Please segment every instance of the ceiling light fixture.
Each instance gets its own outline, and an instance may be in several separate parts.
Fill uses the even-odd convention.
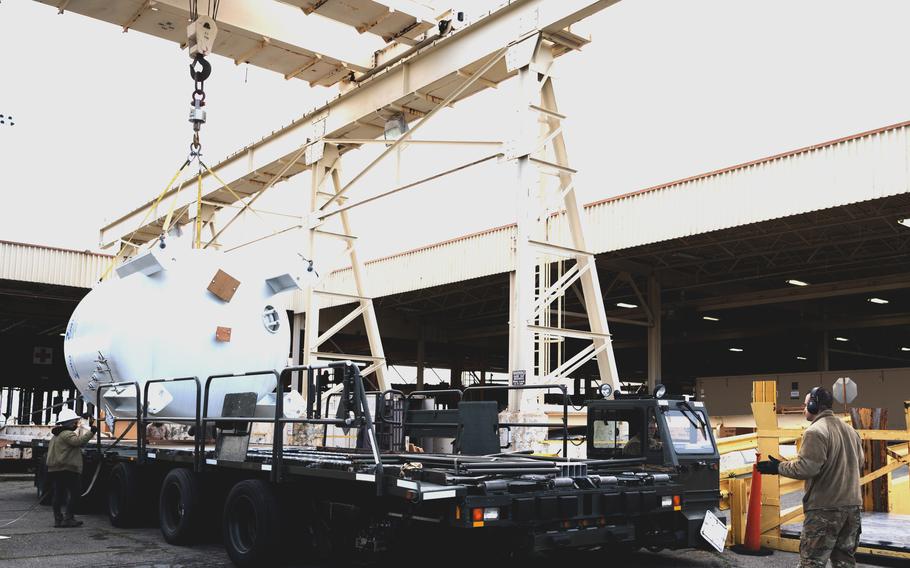
[[[872,297],[867,300],[871,303],[883,305],[884,304],[888,304],[889,300],[881,298],[876,297]]]
[[[409,130],[409,126],[403,113],[396,113],[386,120],[384,127],[384,138],[391,143],[396,140]]]
[[[843,342],[847,342],[850,340],[847,338],[839,336],[838,336],[834,338],[836,341]]]
[[[900,224],[906,227],[910,228],[910,218],[903,218],[905,219],[900,219],[898,220],[898,224]]]
[[[730,349],[729,347],[729,351],[734,352],[743,352],[743,349],[741,348],[735,347],[731,347]]]
[[[798,360],[805,361],[808,359],[806,357],[802,356],[796,356],[797,361]]]
[[[719,318],[711,316],[703,316],[702,319],[708,321],[714,322],[718,322],[719,320]]]
[[[617,305],[615,306],[628,309],[633,309],[639,307],[635,304],[634,304],[623,302],[619,302],[615,304]]]
[[[807,282],[799,280],[794,279],[790,279],[785,281],[787,282],[785,283],[796,286],[806,286],[810,285]]]
[[[901,347],[901,351],[906,352],[910,352],[910,347]]]

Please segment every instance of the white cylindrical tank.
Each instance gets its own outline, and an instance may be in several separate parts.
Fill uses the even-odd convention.
[[[86,400],[95,403],[99,384],[136,380],[142,388],[146,380],[197,376],[203,385],[209,375],[278,369],[286,367],[290,348],[290,332],[288,318],[278,293],[299,288],[307,270],[302,263],[271,271],[217,251],[184,249],[178,246],[156,247],[117,268],[118,278],[101,283],[80,302],[67,325],[64,344],[65,359],[70,376]],[[194,417],[195,413],[195,386],[191,381],[150,385],[149,415]],[[271,374],[246,377],[233,377],[214,380],[210,389],[209,416],[220,416],[225,393],[256,393],[257,401],[273,391],[277,383]],[[130,388],[103,390],[103,406],[116,417],[135,415],[136,391]]]

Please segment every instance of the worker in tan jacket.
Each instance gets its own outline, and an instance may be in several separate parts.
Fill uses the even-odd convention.
[[[800,543],[800,568],[823,568],[830,558],[833,568],[855,567],[854,557],[861,531],[861,514],[862,498],[859,480],[862,474],[864,458],[860,437],[854,429],[832,413],[833,400],[831,393],[822,387],[816,387],[806,396],[804,414],[811,424],[804,433],[798,456],[793,461],[780,461],[771,456],[770,460],[758,462],[758,470],[764,474],[773,474],[806,481],[803,502],[805,516]]]
[[[81,434],[77,433],[80,417],[71,409],[64,407],[59,414],[56,426],[52,431],[53,436],[49,444],[46,465],[53,492],[53,507],[55,519],[55,528],[68,528],[81,526],[83,523],[74,518],[74,504],[80,493],[79,487],[81,474],[83,469],[83,458],[81,449],[98,429],[92,424],[90,430]]]

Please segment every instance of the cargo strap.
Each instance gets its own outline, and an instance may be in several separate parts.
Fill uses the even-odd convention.
[[[158,206],[163,198],[171,188],[175,181],[190,163],[192,159],[188,158],[177,171],[157,197],[152,207],[148,209],[145,215],[139,225],[130,235],[126,241],[128,246],[132,246],[132,239],[141,227],[146,223],[153,211],[156,211]],[[114,267],[123,258],[127,247],[122,244],[119,251],[112,259],[99,279],[100,282],[107,278]],[[163,227],[163,233],[166,234],[172,219],[175,202],[180,187],[176,191]]]

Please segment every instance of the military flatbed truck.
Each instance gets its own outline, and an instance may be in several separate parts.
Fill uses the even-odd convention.
[[[98,438],[85,448],[84,488],[92,487],[87,499],[106,509],[113,526],[126,527],[156,520],[168,543],[187,545],[219,532],[231,559],[238,566],[263,566],[280,558],[289,548],[297,559],[331,559],[361,553],[417,554],[420,550],[448,558],[456,550],[476,554],[536,555],[560,550],[708,547],[700,532],[708,512],[719,514],[719,458],[707,414],[700,403],[645,397],[587,401],[586,459],[568,459],[568,396],[563,386],[478,386],[434,392],[366,391],[357,366],[346,361],[317,367],[297,367],[261,373],[273,375],[281,392],[291,372],[304,374],[308,383],[306,413],[302,418],[286,418],[278,395],[273,416],[255,416],[241,395],[228,395],[221,415],[208,416],[208,392],[213,381],[228,380],[234,375],[170,379],[195,382],[203,403],[196,417],[189,420],[148,415],[138,396],[135,416],[119,419],[137,434],[136,440]],[[501,422],[494,392],[534,388],[563,392],[562,421],[529,424]],[[510,450],[509,432],[518,427],[544,428],[563,445],[557,456],[544,456]],[[155,422],[181,422],[192,427],[193,440],[184,444],[146,440],[146,425]],[[323,442],[307,446],[286,444],[282,432],[293,428],[323,431]],[[250,424],[267,421],[275,427],[270,444],[249,444]],[[330,427],[345,428],[356,441],[350,448],[331,447],[324,434]],[[42,468],[47,441],[33,441],[39,495],[44,491]],[[336,387],[337,411],[330,418],[316,392],[329,386]],[[433,443],[451,445],[451,453],[420,453],[406,450]],[[134,383],[110,383],[97,388],[99,409],[103,390]]]

